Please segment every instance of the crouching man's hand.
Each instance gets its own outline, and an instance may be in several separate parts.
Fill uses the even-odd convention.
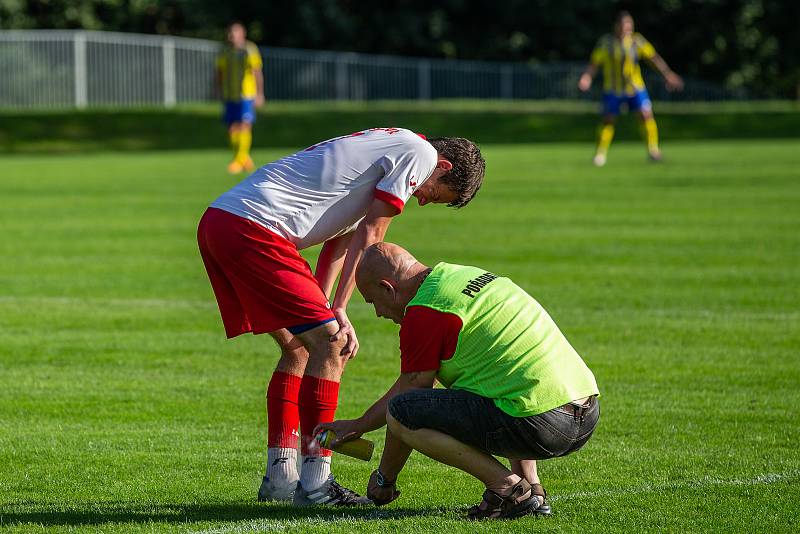
[[[401,492],[396,488],[396,480],[392,481],[388,481],[383,474],[378,470],[374,470],[368,483],[367,496],[378,506],[386,505],[399,497]]]
[[[334,432],[336,437],[329,445],[334,447],[343,442],[359,438],[363,433],[359,420],[339,420],[327,423],[320,423],[314,430],[313,435],[316,436],[320,433],[326,430],[330,430]]]

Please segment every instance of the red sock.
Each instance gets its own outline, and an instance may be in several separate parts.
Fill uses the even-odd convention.
[[[275,371],[270,381],[267,392],[268,432],[268,447],[297,448],[299,422],[299,405],[298,400],[302,377]]]
[[[339,382],[332,381],[308,375],[302,377],[299,399],[300,408],[301,442],[301,453],[305,456],[309,455],[309,444],[314,437],[312,434],[315,427],[320,423],[333,421],[338,402]],[[313,448],[314,455],[315,455],[324,456],[331,456],[331,451],[327,449],[319,449]]]

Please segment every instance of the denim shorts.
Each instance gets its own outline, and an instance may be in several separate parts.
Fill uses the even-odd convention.
[[[596,397],[590,397],[581,414],[576,415],[570,404],[536,415],[525,417],[514,417],[497,408],[492,400],[467,391],[451,389],[416,389],[394,396],[389,403],[388,412],[399,422],[411,430],[430,429],[439,431],[487,453],[513,459],[545,459],[567,455],[580,449],[592,435],[599,418],[599,404]]]

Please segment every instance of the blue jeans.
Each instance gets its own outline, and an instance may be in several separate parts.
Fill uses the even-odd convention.
[[[591,397],[583,407],[575,410],[576,405],[570,403],[541,414],[525,417],[514,417],[497,408],[492,400],[463,390],[447,389],[416,389],[394,396],[389,403],[389,413],[399,422],[411,430],[424,429],[436,430],[487,453],[513,459],[545,459],[567,455],[580,449],[592,435],[599,418],[599,404],[596,397]]]

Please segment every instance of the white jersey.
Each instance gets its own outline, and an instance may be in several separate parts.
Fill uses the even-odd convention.
[[[352,231],[363,218],[374,198],[379,198],[401,210],[416,188],[430,177],[437,163],[437,150],[422,137],[406,129],[392,128],[375,128],[325,141],[266,165],[215,200],[211,206],[253,221],[284,237],[301,250]]]

